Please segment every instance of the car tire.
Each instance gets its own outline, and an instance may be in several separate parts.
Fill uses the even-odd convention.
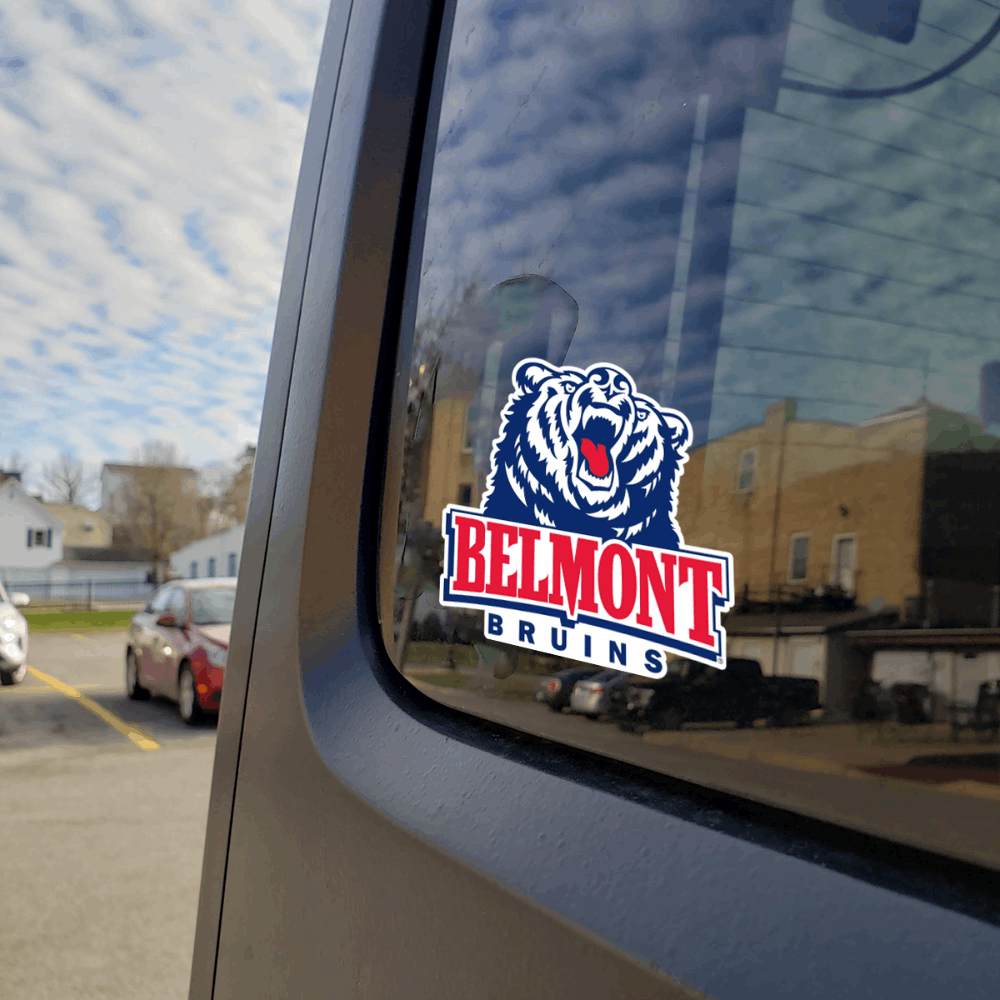
[[[198,702],[195,676],[191,665],[185,661],[181,667],[178,677],[178,702],[181,718],[188,725],[195,726],[200,724],[204,717],[204,713]]]
[[[683,712],[677,708],[669,708],[662,711],[657,718],[657,728],[667,731],[677,731],[681,729],[684,719]]]
[[[138,662],[134,652],[130,649],[126,652],[125,682],[126,692],[129,700],[140,701],[148,700],[151,692],[140,683]]]
[[[21,683],[27,672],[27,664],[23,664],[18,667],[9,669],[4,669],[0,668],[0,683],[4,686],[12,686]]]
[[[555,704],[549,701],[548,706],[551,711],[558,714],[562,714],[562,706],[558,704]]]
[[[744,729],[753,728],[755,721],[755,717],[743,715],[739,717],[735,720],[737,729]]]
[[[781,709],[769,717],[768,723],[771,728],[791,728],[801,724],[801,713],[791,709]]]

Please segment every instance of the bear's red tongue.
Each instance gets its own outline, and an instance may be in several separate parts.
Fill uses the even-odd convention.
[[[602,478],[608,474],[609,464],[604,444],[596,445],[589,439],[583,439],[581,443],[581,450],[587,461],[590,472],[598,478]]]

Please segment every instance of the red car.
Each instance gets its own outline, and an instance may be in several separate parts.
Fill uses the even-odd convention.
[[[199,723],[205,715],[217,713],[220,705],[236,589],[236,578],[207,579],[174,581],[161,587],[142,611],[133,616],[129,630],[126,651],[125,678],[127,695],[134,700],[146,700],[153,694],[164,696],[178,702],[182,719],[191,726]]]

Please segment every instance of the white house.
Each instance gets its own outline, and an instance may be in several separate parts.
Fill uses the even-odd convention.
[[[176,578],[205,578],[234,576],[238,575],[239,562],[243,541],[245,525],[241,524],[235,527],[189,544],[170,555],[170,572]]]
[[[17,474],[0,473],[0,572],[6,579],[14,579],[20,571],[32,571],[45,570],[63,559],[63,523],[40,502],[26,493]]]

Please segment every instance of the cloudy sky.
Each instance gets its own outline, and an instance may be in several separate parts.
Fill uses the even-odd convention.
[[[146,438],[166,439],[197,464],[231,457],[256,436],[290,213],[327,4],[319,0],[0,0],[0,460],[17,451],[37,470],[60,451],[69,450],[88,462],[123,460]]]

